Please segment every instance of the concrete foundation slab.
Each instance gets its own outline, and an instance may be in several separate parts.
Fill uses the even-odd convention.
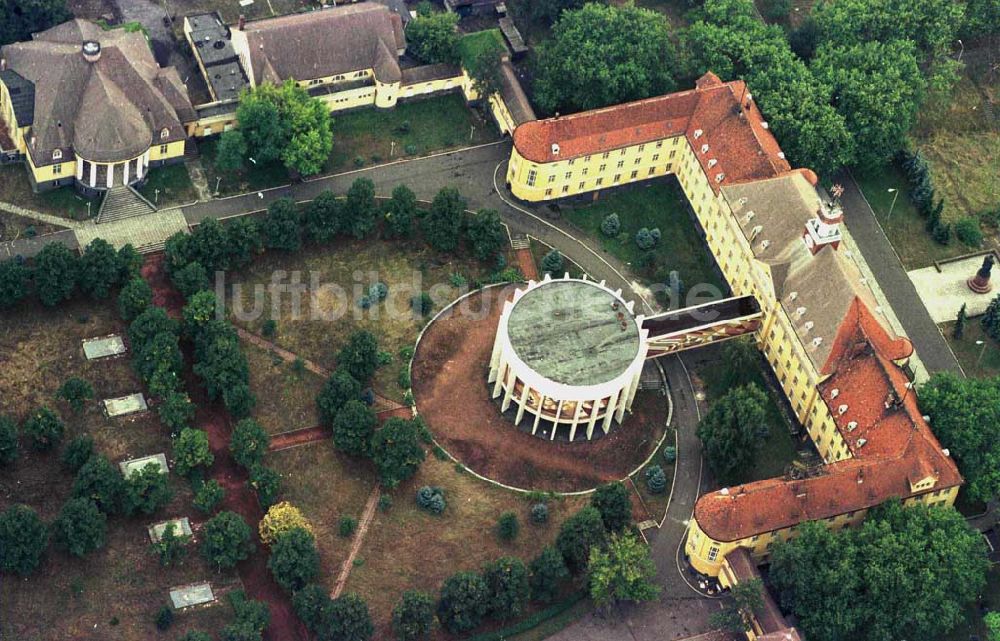
[[[967,305],[967,313],[970,318],[983,314],[991,300],[1000,292],[1000,274],[994,274],[994,291],[984,294],[977,294],[968,288],[965,281],[975,275],[982,264],[983,256],[979,255],[956,261],[910,271],[908,275],[927,310],[935,323],[954,321],[963,303]]]
[[[111,399],[107,399],[103,401],[105,412],[109,417],[121,416],[145,411],[149,409],[142,393],[136,393],[127,396]]]
[[[83,340],[82,343],[85,356],[89,360],[93,360],[121,355],[126,353],[127,349],[121,336],[117,335],[112,335],[108,336],[92,338]]]
[[[167,461],[164,453],[159,453],[154,455],[123,461],[120,465],[120,469],[124,477],[128,479],[132,474],[146,466],[147,464],[152,463],[159,465],[161,472],[165,474],[169,472]]]
[[[154,524],[148,527],[148,531],[151,542],[159,542],[164,532],[168,526],[172,524],[176,535],[192,536],[192,532],[188,517],[181,517]]]
[[[204,582],[175,587],[170,590],[170,597],[173,607],[178,610],[215,601],[215,596],[209,583]]]

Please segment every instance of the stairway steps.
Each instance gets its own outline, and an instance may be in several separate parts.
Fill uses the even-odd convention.
[[[128,187],[116,187],[107,192],[105,199],[101,206],[97,221],[99,223],[106,223],[144,215],[157,211]]]

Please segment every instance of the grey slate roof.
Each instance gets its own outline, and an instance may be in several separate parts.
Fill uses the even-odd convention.
[[[457,77],[462,75],[462,71],[459,66],[446,63],[438,63],[440,64],[425,65],[403,69],[402,72],[402,85],[412,85],[418,83]]]
[[[373,68],[376,79],[384,83],[398,82],[402,77],[398,61],[399,51],[406,49],[401,18],[380,4],[364,2],[247,23],[244,28],[255,85],[265,82],[280,83],[286,79],[307,80]]]
[[[85,159],[100,162],[124,161],[139,154],[151,145],[185,139],[181,118],[194,113],[189,98],[175,70],[159,68],[143,34],[116,29],[106,31],[91,22],[73,20],[35,35],[34,40],[4,46],[0,54],[7,62],[7,66],[34,85],[35,95],[32,130],[28,148],[36,165],[51,164],[54,149],[63,150],[64,161],[72,150]],[[86,60],[82,53],[82,43],[91,40],[101,44],[100,58],[93,62]],[[169,130],[165,139],[159,135],[162,129]]]
[[[0,71],[0,79],[7,88],[15,117],[19,126],[30,126],[33,122],[35,93],[33,84],[11,69]]]
[[[503,101],[509,110],[516,125],[537,119],[536,115],[509,59],[504,59],[501,68],[501,87],[500,94]]]
[[[768,267],[774,292],[817,371],[822,371],[832,350],[837,333],[856,299],[860,299],[873,314],[879,305],[865,282],[858,266],[845,248],[823,247],[814,256],[802,240],[806,222],[815,216],[821,203],[815,189],[800,172],[789,172],[777,177],[721,187],[722,193],[729,203],[756,259]],[[821,339],[818,345],[813,342],[817,338]]]

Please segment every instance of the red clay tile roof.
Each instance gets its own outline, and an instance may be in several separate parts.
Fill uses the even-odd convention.
[[[859,299],[853,318],[849,315],[839,333],[837,345],[828,362],[832,374],[819,387],[820,395],[830,408],[837,427],[854,457],[827,465],[818,476],[804,480],[769,479],[707,494],[697,501],[694,515],[703,532],[716,541],[733,541],[793,526],[806,520],[818,520],[875,506],[893,497],[905,498],[914,494],[910,488],[910,479],[936,476],[937,484],[920,494],[960,485],[963,481],[953,460],[947,456],[918,409],[916,395],[908,386],[906,374],[892,361],[912,352],[908,342],[891,341],[883,329]]]
[[[768,129],[743,80],[723,83],[710,71],[697,81],[695,89],[571,115],[524,123],[515,130],[513,140],[519,154],[530,161],[544,163],[590,155],[682,134],[686,135],[715,191],[725,184],[772,177],[791,170],[777,141]],[[553,154],[552,144],[559,144],[559,154]],[[712,158],[718,161],[711,169],[707,165]],[[708,151],[701,151],[707,143]]]

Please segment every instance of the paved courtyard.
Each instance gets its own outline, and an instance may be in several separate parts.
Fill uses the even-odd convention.
[[[910,271],[908,275],[932,319],[936,323],[954,321],[962,305],[966,303],[968,316],[973,317],[984,313],[990,301],[998,294],[996,286],[990,293],[980,294],[971,291],[966,284],[967,279],[975,275],[983,262],[983,256],[979,255],[956,261]],[[1000,275],[994,274],[992,282],[1000,281]]]

